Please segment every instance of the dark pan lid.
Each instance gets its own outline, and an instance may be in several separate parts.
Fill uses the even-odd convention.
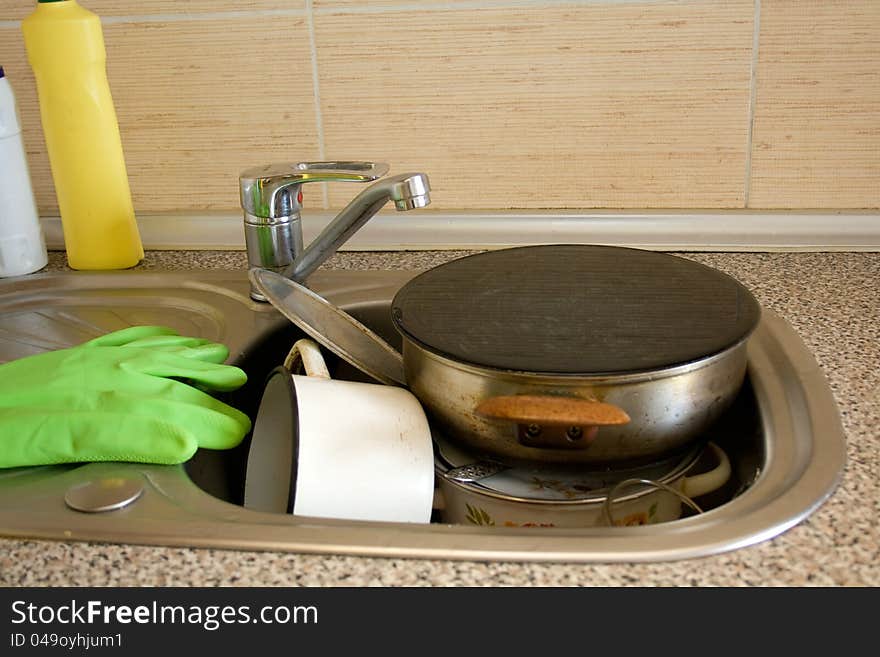
[[[399,331],[425,348],[447,358],[487,368],[553,374],[618,374],[660,369],[705,358],[734,345],[749,335],[758,323],[761,307],[749,291],[734,278],[710,267],[676,256],[638,249],[585,245],[550,245],[503,249],[460,258],[422,273],[402,287],[392,302],[392,316]]]

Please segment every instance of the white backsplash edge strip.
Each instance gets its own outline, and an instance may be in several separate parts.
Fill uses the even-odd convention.
[[[486,249],[545,243],[579,243],[627,246],[659,250],[700,251],[880,251],[880,213],[850,211],[828,212],[696,211],[495,211],[433,212],[429,210],[405,212],[385,210],[374,217],[343,246],[342,250],[384,251],[409,250]],[[244,250],[242,216],[238,213],[138,215],[138,223],[145,250]],[[304,240],[307,245],[334,215],[330,210],[303,213]],[[60,217],[46,217],[42,220],[49,249],[63,249],[63,238]]]

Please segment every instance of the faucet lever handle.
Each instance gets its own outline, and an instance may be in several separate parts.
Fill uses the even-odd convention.
[[[299,185],[309,182],[368,182],[376,180],[388,172],[389,166],[383,163],[352,161],[332,161],[324,162],[277,163],[254,167],[241,172],[239,177],[242,208],[253,217],[278,218],[292,215],[299,210]]]

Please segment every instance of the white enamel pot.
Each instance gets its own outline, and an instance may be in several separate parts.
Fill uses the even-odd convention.
[[[724,451],[712,442],[705,446],[715,460],[710,470],[694,475],[687,474],[700,459],[702,450],[694,450],[664,475],[639,476],[622,478],[609,487],[590,489],[600,484],[605,473],[590,475],[583,473],[567,478],[552,472],[506,470],[478,481],[462,481],[449,474],[458,471],[441,457],[434,459],[438,484],[434,504],[443,523],[508,527],[577,527],[641,525],[672,521],[680,518],[685,504],[701,510],[692,499],[716,490],[727,482],[731,473],[730,461]]]
[[[428,422],[419,401],[404,388],[331,379],[317,344],[304,338],[295,344],[283,366],[275,369],[268,378],[255,421],[247,463],[244,506],[255,510],[303,516],[357,520],[422,523],[430,522],[434,484],[432,439]],[[307,375],[294,374],[302,364]]]

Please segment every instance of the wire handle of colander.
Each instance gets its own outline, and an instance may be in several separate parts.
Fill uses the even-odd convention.
[[[668,492],[676,496],[684,503],[698,513],[703,513],[703,511],[690,497],[671,486],[662,482],[646,479],[633,478],[623,480],[614,485],[609,491],[603,504],[603,515],[605,520],[609,526],[614,526],[614,522],[611,508],[613,501],[620,489],[637,484],[646,485]]]

